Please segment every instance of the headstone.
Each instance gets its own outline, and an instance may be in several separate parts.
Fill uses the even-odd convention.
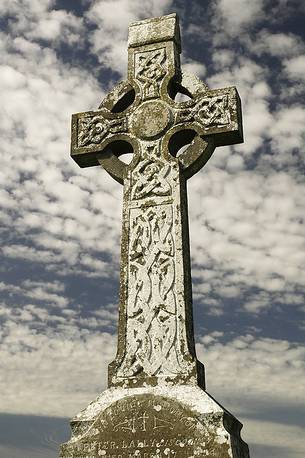
[[[124,186],[118,342],[117,356],[109,366],[109,388],[71,421],[72,439],[61,447],[60,458],[156,458],[191,457],[248,458],[248,447],[240,438],[241,424],[205,391],[204,367],[196,358],[194,342],[186,186],[186,181],[206,163],[217,146],[243,142],[240,101],[235,87],[211,90],[196,77],[182,73],[180,67],[180,37],[178,19],[175,13],[167,16],[132,23],[129,28],[128,65],[128,79],[115,87],[96,110],[72,115],[72,158],[82,167],[101,165],[111,176]],[[120,159],[120,155],[132,152],[134,157],[128,166]],[[177,92],[189,97],[186,101],[175,101]]]

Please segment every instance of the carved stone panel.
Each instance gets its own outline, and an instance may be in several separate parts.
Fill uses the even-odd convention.
[[[104,139],[106,137],[113,134],[124,132],[127,130],[127,118],[122,117],[114,119],[106,119],[100,111],[92,114],[80,114],[77,118],[76,130],[77,132],[77,143],[76,147],[89,147],[97,145],[101,143]]]
[[[118,367],[114,382],[123,379],[136,377],[144,382],[147,377],[158,377],[175,378],[179,376],[188,377],[193,372],[195,361],[188,348],[185,323],[186,304],[185,304],[183,276],[183,262],[181,254],[181,237],[180,190],[180,176],[179,167],[172,165],[162,157],[159,142],[151,142],[143,145],[142,157],[129,177],[130,185],[129,199],[124,203],[128,206],[127,220],[128,230],[127,267],[124,282],[128,289],[125,311],[126,326],[123,331],[125,334],[124,355]]]
[[[173,213],[171,203],[160,206],[149,206],[144,211],[139,208],[131,209],[130,214],[131,235],[129,261],[129,289],[127,313],[127,348],[126,357],[117,375],[126,376],[136,375],[141,370],[150,375],[169,373],[176,373],[183,363],[183,359],[178,357],[179,352],[177,338],[177,302],[175,288],[175,251],[173,233]]]
[[[219,414],[212,414],[201,417],[186,406],[174,399],[156,395],[147,394],[127,396],[112,404],[98,416],[86,433],[80,438],[62,446],[60,458],[176,458],[207,457],[232,458],[230,435],[225,429],[222,423],[223,416]]]
[[[209,127],[218,127],[226,125],[230,123],[230,116],[228,100],[228,94],[220,95],[222,94],[216,96],[207,98],[203,97],[196,107],[197,113],[197,118],[204,126]]]
[[[242,132],[240,122],[241,117],[240,106],[240,102],[238,94],[234,87],[224,88],[225,89],[206,90],[192,100],[175,109],[175,117],[174,124],[183,124],[187,123],[191,129],[192,125],[197,125],[201,130],[202,134],[215,136],[217,145],[224,144],[238,143],[242,137]]]
[[[160,97],[160,87],[162,80],[165,76],[167,71],[166,58],[166,51],[164,47],[142,52],[136,52],[134,57],[135,61],[134,63],[135,69],[135,78],[141,87],[142,99],[152,99]]]

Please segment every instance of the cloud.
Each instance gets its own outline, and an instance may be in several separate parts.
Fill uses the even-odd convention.
[[[281,307],[288,306],[279,298],[286,292],[286,299],[299,297],[294,306],[300,307],[302,303],[302,293],[305,280],[304,274],[303,225],[302,215],[305,211],[302,201],[303,185],[286,173],[271,173],[264,176],[259,172],[243,170],[232,171],[219,169],[211,165],[189,182],[191,247],[195,298],[206,305],[211,304],[212,313],[220,313],[219,307],[215,307],[215,299],[218,297],[220,307],[224,305],[227,297],[243,298],[245,309],[249,312],[256,312],[269,307],[274,300],[281,302]],[[251,292],[254,287],[265,292],[264,300]],[[299,289],[301,296],[294,293]],[[214,300],[211,302],[211,292]]]
[[[245,417],[246,426],[243,431],[242,434],[243,439],[250,445],[250,456],[258,456],[261,458],[277,458],[282,457],[297,458],[301,458],[303,454],[303,443],[304,429],[302,426],[290,425],[284,425],[270,421],[255,420]]]
[[[274,151],[281,154],[274,158],[275,162],[279,162],[284,165],[294,164],[298,159],[302,160],[303,153],[302,148],[305,138],[305,109],[300,104],[294,104],[290,106],[284,106],[274,115],[275,121],[271,127],[270,132],[270,136],[272,140],[272,144]],[[299,149],[299,153],[295,151]]]
[[[299,36],[291,33],[272,33],[267,30],[262,30],[258,35],[255,40],[249,42],[252,52],[254,51],[258,54],[269,54],[269,55],[281,58],[286,57],[291,57],[292,55],[299,54],[304,48],[304,44]]]
[[[295,343],[282,340],[263,338],[255,338],[250,335],[239,336],[231,340],[216,331],[205,336],[197,343],[197,352],[200,359],[204,362],[207,375],[207,390],[223,405],[245,424],[241,435],[250,446],[250,454],[256,456],[287,456],[294,458],[302,456],[303,442],[302,412],[304,411],[304,362],[305,350],[303,346]],[[300,412],[299,421],[297,417],[296,412]]]
[[[296,343],[278,339],[262,338],[255,338],[250,335],[244,335],[222,343],[218,335],[212,333],[200,339],[197,348],[198,356],[205,364],[208,376],[208,391],[216,394],[219,402],[224,402],[238,413],[246,414],[248,409],[244,405],[238,404],[241,394],[247,393],[247,403],[251,403],[256,411],[255,403],[259,398],[259,408],[266,402],[266,409],[268,405],[277,405],[286,403],[291,406],[304,406],[303,392],[305,387],[303,375],[305,350],[303,346]],[[280,378],[281,383],[277,383]]]
[[[90,38],[91,46],[91,50],[98,58],[103,65],[119,73],[122,78],[127,72],[127,45],[128,25],[132,22],[146,18],[159,16],[168,13],[173,0],[117,0],[113,1],[105,0],[95,0],[91,5],[86,14],[87,19],[96,27]]]
[[[2,369],[5,376],[1,381],[2,398],[1,407],[3,412],[16,413],[46,414],[52,416],[71,416],[76,413],[78,409],[84,408],[101,390],[105,385],[107,364],[113,356],[114,337],[107,333],[88,332],[84,330],[80,331],[67,321],[58,326],[58,332],[53,335],[50,329],[47,335],[31,329],[25,324],[17,324],[11,321],[6,324],[3,330],[4,336],[2,340],[1,353]]]
[[[256,22],[264,17],[264,1],[260,0],[253,2],[246,0],[218,0],[215,4],[215,14],[216,12],[215,22],[222,32],[223,31],[229,35],[236,36],[245,31],[250,29]]]
[[[7,109],[1,115],[2,149],[4,153],[0,175],[2,187],[0,198],[4,220],[10,227],[10,236],[14,235],[14,241],[3,248],[2,253],[8,259],[22,259],[45,264],[47,268],[57,270],[60,263],[69,264],[77,270],[97,275],[107,275],[111,268],[94,258],[91,251],[107,251],[111,254],[117,253],[121,199],[121,190],[119,186],[112,183],[110,178],[104,178],[100,184],[100,177],[106,173],[100,170],[89,171],[87,176],[91,176],[91,180],[83,178],[84,172],[73,165],[68,156],[70,123],[71,112],[98,106],[102,93],[98,83],[92,75],[84,70],[63,63],[52,49],[22,37],[7,36],[2,42],[1,86],[3,103]],[[101,238],[101,228],[104,224],[104,234]]]
[[[284,62],[284,68],[287,75],[290,79],[295,80],[299,80],[303,81],[305,78],[305,55],[304,54],[288,59]]]
[[[11,34],[15,36],[22,35],[28,39],[33,40],[44,40],[54,44],[55,43],[61,41],[67,44],[80,45],[83,41],[83,36],[84,28],[82,18],[77,17],[73,14],[63,9],[53,9],[55,5],[55,0],[45,0],[42,2],[35,0],[23,0],[19,2],[15,1],[9,2],[1,1],[0,6],[3,18],[7,20],[8,27]]]
[[[47,306],[56,307],[66,307],[69,303],[68,299],[57,293],[62,293],[64,290],[64,285],[58,282],[51,283],[45,282],[35,282],[28,280],[22,282],[20,287],[12,284],[6,284],[2,282],[0,284],[0,291],[7,291],[11,294],[23,296],[41,302],[45,302]]]
[[[201,79],[205,77],[206,73],[206,67],[201,62],[193,60],[194,59],[186,59],[182,54],[182,71],[186,73],[195,75],[196,76]]]

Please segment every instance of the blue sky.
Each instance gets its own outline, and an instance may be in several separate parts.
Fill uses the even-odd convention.
[[[304,232],[305,46],[304,37],[305,6],[303,1],[269,0],[183,0],[88,0],[76,1],[28,0],[0,1],[1,23],[0,60],[1,128],[0,210],[1,214],[0,347],[0,455],[6,458],[57,457],[57,444],[69,438],[68,419],[95,398],[106,386],[107,366],[115,354],[122,196],[122,188],[100,168],[80,169],[69,156],[71,113],[96,109],[109,89],[127,74],[127,28],[130,21],[176,12],[180,15],[184,68],[200,77],[212,88],[236,85],[242,99],[245,141],[243,145],[218,148],[206,166],[189,181],[189,205],[195,328],[198,355],[206,367],[208,391],[244,423],[243,437],[249,444],[252,458],[302,458],[305,454],[304,431],[305,392],[304,361],[304,300],[305,268]]]

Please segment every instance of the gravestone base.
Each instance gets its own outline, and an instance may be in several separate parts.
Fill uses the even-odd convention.
[[[197,386],[177,386],[134,388],[130,389],[122,388],[112,388],[105,391],[84,410],[74,417],[71,422],[72,436],[69,442],[61,445],[60,458],[183,458],[206,457],[229,458],[249,458],[248,446],[240,437],[241,423],[222,407],[207,393]]]

